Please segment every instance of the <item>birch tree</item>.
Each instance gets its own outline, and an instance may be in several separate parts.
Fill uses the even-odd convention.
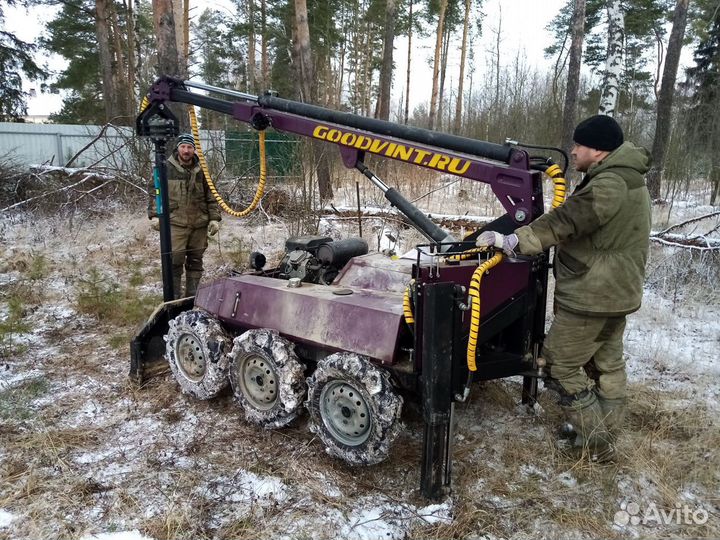
[[[675,89],[675,84],[687,21],[687,17],[690,0],[677,0],[673,16],[672,28],[668,43],[660,91],[657,104],[656,126],[651,155],[653,165],[647,176],[648,189],[652,198],[657,199],[660,195],[661,186],[668,141],[670,134],[672,111]]]
[[[615,116],[620,86],[620,81],[623,69],[622,57],[624,40],[624,18],[620,0],[608,0],[607,7],[608,30],[607,35],[607,54],[600,95],[601,94],[598,113],[610,116]]]

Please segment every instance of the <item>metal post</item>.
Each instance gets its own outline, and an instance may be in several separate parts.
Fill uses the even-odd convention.
[[[423,416],[425,425],[423,455],[421,467],[421,491],[423,496],[436,501],[451,492],[451,451],[453,420],[452,385],[452,372],[455,300],[453,283],[426,283],[421,286],[422,304],[422,335],[419,341],[422,348],[422,366],[421,383],[423,403]]]
[[[157,213],[160,224],[160,238],[163,291],[163,298],[166,303],[174,299],[174,293],[172,267],[172,248],[170,226],[166,155],[166,140],[162,138],[153,138],[155,149],[155,166],[153,171],[155,184]]]

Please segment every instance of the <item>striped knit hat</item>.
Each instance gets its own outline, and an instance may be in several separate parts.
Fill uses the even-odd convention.
[[[193,136],[188,133],[184,133],[186,134],[181,134],[178,138],[176,146],[177,149],[181,144],[188,144],[196,148]]]

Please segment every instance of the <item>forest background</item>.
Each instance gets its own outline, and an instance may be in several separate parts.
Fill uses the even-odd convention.
[[[545,30],[555,36],[545,53],[554,67],[550,70],[529,64],[525,56],[504,50],[503,36],[513,32],[512,20],[487,19],[483,0],[231,0],[232,7],[193,9],[186,29],[183,0],[10,0],[5,4],[11,7],[55,6],[56,14],[34,44],[22,41],[4,23],[5,15],[0,5],[0,121],[21,121],[29,96],[23,91],[22,78],[39,81],[45,91],[63,91],[62,109],[49,119],[56,123],[133,125],[141,95],[160,73],[200,78],[206,83],[256,94],[271,88],[282,96],[360,114],[500,143],[509,135],[523,141],[569,148],[572,129],[579,119],[598,112],[616,117],[626,131],[626,138],[653,150],[654,166],[647,180],[654,199],[666,199],[688,188],[692,179],[704,183],[711,206],[716,203],[720,190],[720,106],[717,88],[720,69],[720,2],[712,0],[568,0]],[[320,163],[313,168],[321,200],[332,198],[332,169]],[[434,42],[434,56],[429,66],[413,57],[421,40]],[[200,126],[209,129],[226,129],[228,119],[212,113],[203,113]],[[54,54],[66,59],[65,68],[55,74],[37,59]],[[427,85],[412,85],[412,71],[428,72]],[[490,32],[494,49],[477,50],[476,42]],[[682,52],[692,57],[689,68],[678,68]],[[391,85],[401,88],[400,99],[391,102]],[[393,43],[402,37],[409,45],[402,51]],[[406,73],[394,70],[401,54]],[[482,62],[484,76],[476,76]]]

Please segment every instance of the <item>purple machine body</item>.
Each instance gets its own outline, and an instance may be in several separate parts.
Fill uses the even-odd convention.
[[[201,285],[192,304],[166,302],[168,307],[139,334],[131,345],[131,376],[140,381],[152,350],[161,351],[163,325],[179,311],[195,307],[205,310],[236,335],[253,328],[273,328],[297,345],[299,355],[312,363],[337,350],[366,356],[395,375],[397,384],[421,396],[425,427],[421,493],[435,500],[449,489],[451,473],[452,405],[473,380],[523,375],[523,402],[533,402],[537,389],[536,359],[544,338],[547,273],[547,254],[519,259],[506,258],[482,279],[480,322],[475,373],[469,373],[465,358],[470,324],[466,292],[478,263],[492,254],[484,253],[459,263],[444,256],[473,247],[478,230],[463,243],[448,237],[429,218],[368,170],[363,161],[367,153],[489,184],[507,213],[484,228],[506,233],[531,222],[544,212],[540,171],[531,169],[530,158],[523,150],[368,118],[269,96],[244,96],[238,101],[227,101],[190,92],[188,83],[164,77],[156,82],[149,93],[150,107],[138,116],[138,133],[153,138],[161,158],[175,121],[165,103],[182,102],[221,112],[262,131],[268,127],[337,145],[345,167],[358,169],[385,192],[385,196],[431,243],[427,246],[419,246],[417,258],[392,260],[379,254],[355,256],[342,266],[330,285],[304,282],[293,287],[278,269],[229,276]],[[414,329],[404,320],[403,299],[409,280],[413,279]]]

